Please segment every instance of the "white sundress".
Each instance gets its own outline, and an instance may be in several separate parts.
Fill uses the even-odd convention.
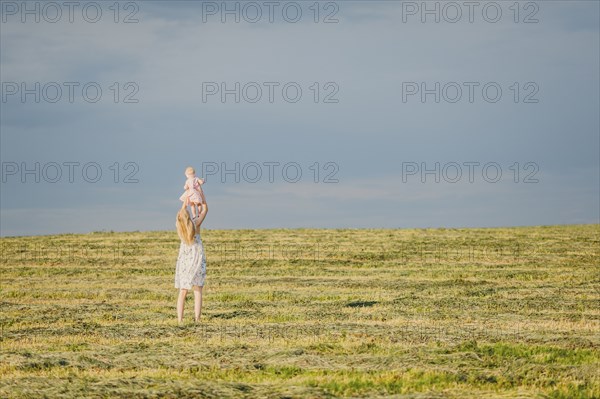
[[[202,241],[200,235],[196,234],[194,237],[194,241],[191,245],[181,241],[179,253],[176,265],[175,278],[175,288],[184,289],[190,289],[194,286],[204,286],[206,275],[206,259]]]

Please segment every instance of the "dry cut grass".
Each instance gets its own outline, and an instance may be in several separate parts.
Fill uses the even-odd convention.
[[[185,326],[177,326],[175,312],[174,268],[179,242],[173,231],[1,238],[1,309],[0,398],[47,397],[298,398],[363,397],[430,398],[600,398],[599,225],[481,229],[343,230],[207,230],[202,233],[209,264],[201,325],[192,324],[192,296],[188,300]]]

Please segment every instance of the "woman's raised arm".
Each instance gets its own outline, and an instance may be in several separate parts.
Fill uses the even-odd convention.
[[[197,218],[195,219],[196,229],[199,229],[202,223],[205,218],[208,211],[208,207],[205,201],[202,206],[202,208]]]

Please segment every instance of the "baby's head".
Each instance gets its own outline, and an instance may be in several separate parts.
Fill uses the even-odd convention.
[[[185,176],[189,178],[194,177],[195,175],[195,170],[194,168],[190,166],[191,167],[187,167],[185,171]]]

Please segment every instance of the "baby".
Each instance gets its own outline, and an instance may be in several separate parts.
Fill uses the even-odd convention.
[[[180,200],[186,204],[191,206],[192,213],[192,217],[196,218],[199,212],[198,207],[204,203],[204,195],[202,190],[201,185],[204,184],[204,179],[199,178],[196,176],[194,168],[188,166],[185,171],[185,175],[187,179],[184,186],[185,192],[180,196]]]

